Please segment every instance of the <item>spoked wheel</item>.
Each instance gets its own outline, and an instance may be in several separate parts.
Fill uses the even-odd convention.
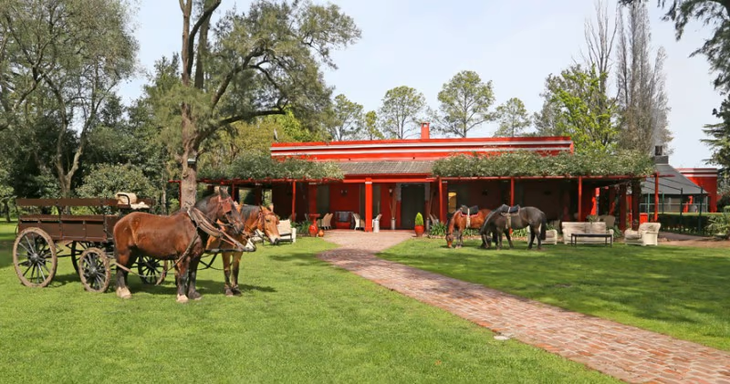
[[[49,235],[41,229],[36,227],[31,227],[25,229],[19,233],[14,243],[13,252],[13,261],[16,273],[22,284],[29,287],[46,287],[52,280],[55,275],[57,266],[57,257],[55,245],[53,241]]]
[[[111,271],[109,259],[104,251],[96,247],[86,248],[79,258],[78,262],[80,279],[87,291],[102,293],[106,291],[111,281]]]
[[[139,275],[143,283],[158,285],[162,283],[166,276],[168,264],[168,260],[161,260],[146,256],[142,256],[138,258],[137,267]]]
[[[78,260],[81,254],[87,249],[91,247],[95,246],[95,244],[91,242],[73,241],[71,245],[71,256],[72,264],[74,268],[75,272],[79,273],[78,264]]]

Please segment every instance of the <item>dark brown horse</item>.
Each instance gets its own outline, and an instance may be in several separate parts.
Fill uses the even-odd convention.
[[[521,229],[530,226],[530,239],[528,245],[528,249],[532,249],[534,239],[537,238],[537,249],[541,251],[542,247],[541,241],[545,239],[547,226],[546,214],[538,208],[529,206],[523,207],[516,206],[511,209],[508,205],[503,205],[499,208],[494,210],[490,216],[486,219],[480,230],[483,241],[487,244],[487,248],[491,247],[487,234],[491,232],[499,239],[494,241],[498,249],[502,249],[502,234],[506,235],[511,250],[513,245],[509,232],[510,229]],[[513,210],[516,212],[508,213]]]
[[[117,269],[116,273],[117,295],[122,298],[131,298],[131,294],[127,286],[128,269],[139,256],[145,255],[152,258],[173,260],[176,271],[177,301],[182,303],[192,299],[198,299],[202,296],[195,289],[197,267],[210,234],[202,228],[207,224],[202,221],[207,219],[208,225],[221,221],[235,233],[241,233],[243,229],[240,213],[233,208],[233,202],[226,189],[217,187],[215,193],[197,202],[193,209],[180,211],[170,216],[161,216],[140,212],[130,213],[118,221],[113,230]],[[203,216],[198,218],[198,212]]]
[[[268,238],[271,244],[278,244],[280,237],[277,226],[279,220],[272,210],[262,206],[250,205],[241,205],[235,204],[244,224],[244,233],[248,235],[259,233]],[[238,284],[239,268],[240,262],[243,252],[222,252],[223,259],[225,283],[224,287],[226,296],[240,295],[241,294]],[[208,242],[207,249],[228,248],[221,239],[211,237]],[[240,242],[245,242],[244,235],[239,235],[229,232],[234,238]],[[231,259],[233,259],[232,270],[231,269]]]
[[[464,213],[463,210],[467,207],[463,206],[462,208],[456,210],[449,221],[446,236],[447,247],[451,249],[454,239],[454,234],[458,241],[455,247],[460,249],[463,245],[463,231],[467,228],[480,229],[485,219],[489,214],[492,211],[488,209],[482,209],[473,214]],[[485,246],[484,240],[482,246]]]

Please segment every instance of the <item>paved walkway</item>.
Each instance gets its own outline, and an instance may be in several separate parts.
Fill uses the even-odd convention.
[[[413,232],[385,231],[376,234],[342,230],[328,232],[324,239],[338,244],[342,247],[319,254],[320,258],[398,292],[428,304],[439,307],[501,334],[544,349],[630,383],[707,383],[730,384],[730,354],[694,343],[680,340],[660,334],[569,311],[473,284],[377,258],[372,254],[412,237]]]

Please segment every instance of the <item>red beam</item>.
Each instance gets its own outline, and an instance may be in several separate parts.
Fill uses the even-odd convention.
[[[372,182],[368,179],[365,183],[365,232],[372,232],[373,228],[372,229],[373,209],[373,203]]]
[[[582,177],[579,177],[578,180],[578,216],[577,220],[580,221],[582,220],[582,180],[583,182]]]
[[[659,191],[658,193],[659,185],[659,178],[658,173],[654,173],[655,183],[654,204],[654,216],[653,220],[654,222],[658,222],[658,209]]]
[[[438,177],[439,193],[439,220],[441,223],[445,223],[445,219],[446,217],[445,212],[443,190],[443,184],[444,182],[439,178]]]
[[[515,179],[513,176],[511,179],[510,177],[510,206],[514,206],[515,205],[514,203],[515,197],[514,195]]]
[[[292,182],[292,210],[291,217],[292,217],[291,221],[294,222],[296,221],[296,213],[295,209],[296,203],[295,205],[296,197],[296,182]]]

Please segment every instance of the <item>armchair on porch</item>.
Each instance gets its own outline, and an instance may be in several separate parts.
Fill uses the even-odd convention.
[[[354,224],[354,228],[355,230],[360,229],[364,230],[364,222],[359,215],[360,214],[354,213],[353,212],[352,216]]]
[[[331,221],[333,216],[333,213],[326,213],[322,219],[321,218],[321,223],[319,226],[320,228],[325,229],[327,230],[332,229]]]
[[[640,225],[637,231],[629,229],[625,230],[624,235],[624,240],[626,244],[633,245],[638,245],[645,246],[649,245],[658,246],[658,235],[661,227],[661,223],[645,222]]]

